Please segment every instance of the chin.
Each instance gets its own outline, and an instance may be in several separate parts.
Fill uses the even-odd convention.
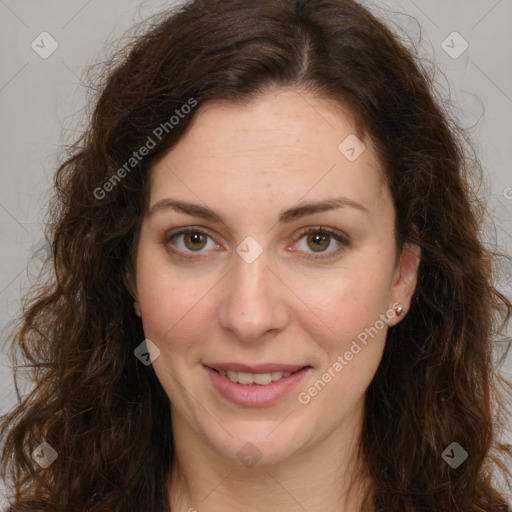
[[[236,463],[249,467],[256,465],[270,465],[284,462],[299,452],[305,446],[305,441],[298,432],[287,429],[283,423],[272,421],[263,425],[256,420],[252,426],[240,425],[236,428],[230,428],[228,423],[225,427],[229,434],[222,430],[222,440],[216,439],[209,439],[214,449],[222,456]]]

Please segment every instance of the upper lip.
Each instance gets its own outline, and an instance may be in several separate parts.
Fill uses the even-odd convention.
[[[215,370],[219,370],[240,372],[253,373],[267,373],[275,371],[288,372],[295,372],[309,365],[294,365],[275,363],[266,363],[250,365],[242,363],[228,362],[221,362],[217,363],[209,363],[204,365]]]

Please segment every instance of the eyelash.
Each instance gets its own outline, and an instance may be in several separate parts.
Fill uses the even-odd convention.
[[[315,261],[321,260],[326,261],[330,260],[338,256],[349,244],[349,240],[345,235],[322,226],[318,226],[305,229],[298,237],[294,243],[296,243],[309,234],[320,234],[327,235],[333,238],[342,245],[334,251],[319,253],[320,255],[306,256],[306,258]],[[184,252],[180,250],[173,249],[170,243],[174,238],[191,233],[203,235],[213,240],[213,239],[208,232],[200,228],[193,227],[189,227],[178,231],[169,233],[165,236],[164,243],[172,253],[184,259],[192,260],[201,257],[199,256],[186,256]],[[200,254],[201,250],[196,252]],[[328,256],[324,256],[323,254],[328,254]]]

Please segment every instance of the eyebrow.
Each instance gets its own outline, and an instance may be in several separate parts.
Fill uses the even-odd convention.
[[[339,198],[329,199],[317,202],[306,203],[296,207],[283,211],[279,218],[279,223],[288,223],[305,216],[341,208],[347,207],[355,209],[365,213],[369,213],[368,209],[361,204],[344,197]],[[225,223],[220,213],[206,206],[170,198],[166,198],[155,203],[149,210],[149,215],[162,210],[169,209],[214,222]]]

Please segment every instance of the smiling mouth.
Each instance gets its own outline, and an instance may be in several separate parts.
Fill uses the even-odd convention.
[[[248,364],[235,362],[202,364],[209,376],[213,387],[221,397],[237,406],[246,407],[269,407],[288,396],[313,370],[313,366],[308,366],[274,363]]]
[[[212,370],[228,379],[232,382],[244,385],[250,385],[254,384],[261,385],[267,385],[273,382],[278,381],[302,370],[310,367],[304,367],[293,372],[287,371],[286,372],[280,371],[274,371],[262,373],[253,373],[245,372],[229,371],[212,368]]]

